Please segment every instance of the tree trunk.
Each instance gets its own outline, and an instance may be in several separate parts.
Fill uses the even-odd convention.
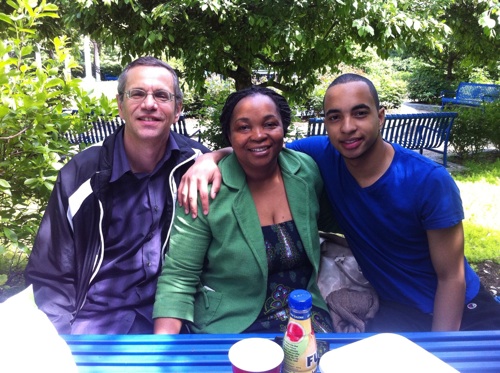
[[[446,76],[446,80],[449,82],[453,81],[453,71],[454,63],[456,59],[454,55],[451,53],[450,53],[447,60]]]
[[[252,80],[251,73],[247,70],[244,68],[240,66],[239,65],[236,71],[232,71],[229,75],[231,77],[235,80],[235,87],[238,91],[251,86],[252,84]]]

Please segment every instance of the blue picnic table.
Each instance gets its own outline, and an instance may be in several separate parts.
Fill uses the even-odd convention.
[[[282,335],[270,334],[247,334],[185,335],[63,335],[70,348],[80,373],[112,373],[116,372],[125,373],[138,372],[142,373],[161,372],[231,372],[231,366],[228,357],[228,350],[236,342],[244,338],[257,337],[273,339]],[[479,331],[477,332],[445,332],[399,333],[460,372],[500,372],[500,331]],[[374,335],[368,333],[354,334],[317,334],[316,338],[327,343],[330,351]],[[384,371],[379,369],[375,367],[373,371]]]

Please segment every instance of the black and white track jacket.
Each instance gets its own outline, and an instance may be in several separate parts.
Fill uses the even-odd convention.
[[[104,238],[111,219],[109,182],[111,175],[115,137],[122,135],[123,127],[102,142],[90,147],[79,153],[61,169],[42,220],[25,273],[27,284],[33,284],[36,302],[39,308],[46,313],[61,334],[69,334],[71,330],[71,323],[83,305],[91,282],[99,270],[104,254]],[[198,156],[209,150],[195,141],[171,131],[169,136],[173,136],[180,149],[180,154],[176,162],[176,167],[170,172],[169,179],[173,207],[176,203],[177,189],[181,177]],[[173,211],[165,211],[161,219],[162,233],[162,254],[164,254],[171,231]]]

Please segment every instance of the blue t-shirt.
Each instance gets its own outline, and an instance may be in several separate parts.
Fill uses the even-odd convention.
[[[437,285],[437,276],[431,261],[426,231],[451,227],[463,220],[464,216],[459,190],[454,181],[445,168],[415,152],[392,143],[395,151],[393,162],[382,177],[369,187],[362,188],[350,173],[341,155],[331,144],[327,136],[315,136],[291,142],[287,147],[308,154],[317,162],[337,220],[365,276],[377,291],[381,299],[403,303],[417,308],[426,313],[432,313]],[[477,295],[480,285],[479,278],[465,260],[466,303]]]

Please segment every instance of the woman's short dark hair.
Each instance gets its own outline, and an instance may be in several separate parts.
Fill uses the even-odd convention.
[[[243,99],[250,96],[261,95],[267,96],[271,98],[275,104],[279,113],[283,125],[284,135],[286,135],[289,126],[291,122],[291,110],[286,99],[284,97],[273,90],[265,87],[253,86],[234,92],[229,95],[222,110],[220,117],[220,121],[222,128],[222,132],[226,145],[230,145],[229,137],[230,133],[230,127],[231,119],[235,106]]]

